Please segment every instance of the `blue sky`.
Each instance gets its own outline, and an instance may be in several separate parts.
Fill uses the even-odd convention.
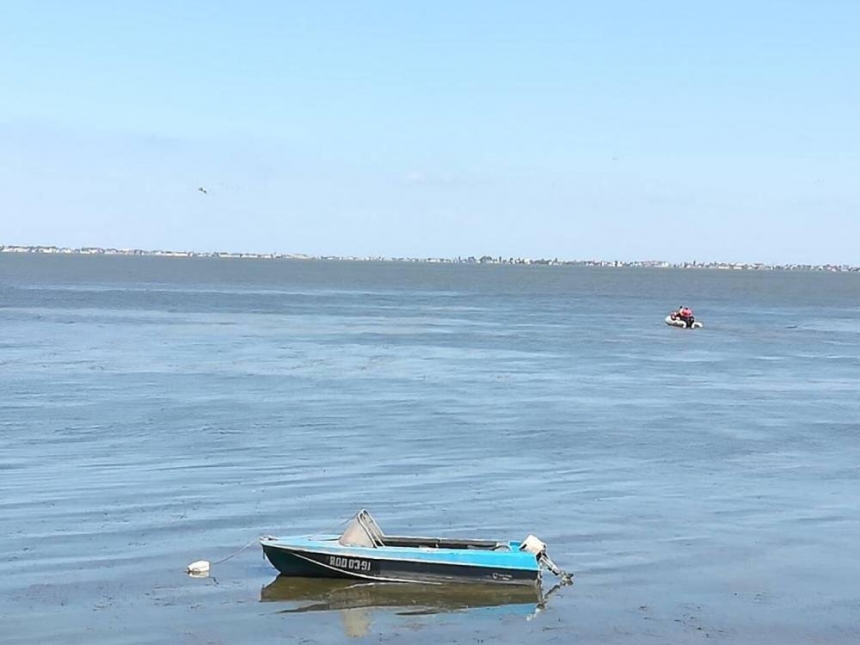
[[[0,243],[401,256],[490,255],[577,258],[860,263],[860,3],[846,0],[755,2],[395,2],[57,1],[0,3]]]

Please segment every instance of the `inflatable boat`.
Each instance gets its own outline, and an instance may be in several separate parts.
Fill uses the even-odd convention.
[[[692,329],[698,329],[703,327],[703,323],[699,321],[694,321],[689,327],[684,320],[672,316],[672,314],[668,314],[664,319],[666,324],[670,326],[681,328]]]

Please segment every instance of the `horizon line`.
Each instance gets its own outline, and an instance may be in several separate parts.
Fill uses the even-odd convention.
[[[860,272],[860,266],[843,263],[801,263],[797,262],[779,263],[724,261],[703,261],[691,260],[674,262],[665,260],[622,260],[535,258],[521,256],[481,255],[447,257],[443,256],[416,256],[348,255],[317,255],[302,253],[227,251],[200,251],[89,246],[73,247],[45,245],[0,244],[0,253],[45,255],[118,256],[143,256],[187,258],[259,259],[276,260],[361,261],[429,263],[582,266],[648,268],[703,268],[746,270],[820,270]]]

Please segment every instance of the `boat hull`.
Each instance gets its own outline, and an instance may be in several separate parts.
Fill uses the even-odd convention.
[[[332,540],[316,541],[301,539],[269,539],[261,541],[264,555],[283,576],[314,578],[341,578],[381,582],[404,582],[424,584],[444,584],[461,583],[517,585],[536,585],[540,579],[540,567],[532,554],[512,550],[500,552],[445,549],[419,549],[342,547]]]
[[[666,316],[664,320],[667,325],[673,327],[689,329],[698,329],[703,327],[702,323],[698,321],[693,322],[692,326],[688,327],[686,323],[679,319],[674,319],[670,316]]]

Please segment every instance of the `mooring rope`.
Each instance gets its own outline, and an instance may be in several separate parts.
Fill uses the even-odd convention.
[[[233,552],[227,556],[221,559],[212,562],[211,564],[220,564],[229,560],[254,545],[257,544],[260,538],[255,538],[250,541],[237,550]]]
[[[224,563],[246,550],[253,545],[258,543],[260,539],[265,539],[266,535],[259,538],[255,538],[236,550],[221,559],[212,562],[205,560],[200,560],[193,562],[187,566],[186,571],[189,575],[196,577],[204,577],[208,575],[212,565]]]

